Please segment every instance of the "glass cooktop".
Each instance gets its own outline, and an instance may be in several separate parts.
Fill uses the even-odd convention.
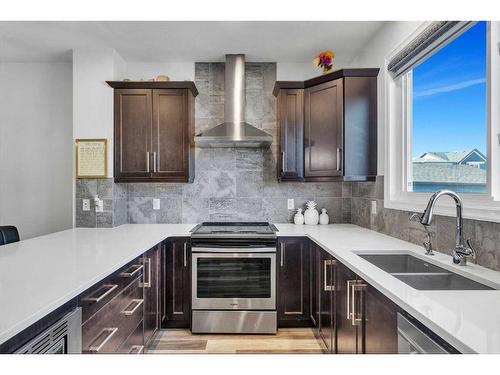
[[[253,234],[274,235],[277,230],[272,224],[265,222],[204,222],[193,229],[192,233],[195,235],[221,234],[240,235]]]

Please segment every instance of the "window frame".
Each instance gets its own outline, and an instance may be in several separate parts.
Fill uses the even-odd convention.
[[[412,95],[411,78],[412,70],[395,79],[391,75],[387,69],[390,60],[431,23],[426,21],[385,59],[385,122],[386,126],[385,133],[386,156],[385,168],[384,207],[394,209],[423,212],[432,193],[414,192],[407,192],[408,174],[411,169]],[[499,106],[492,106],[492,103],[500,101],[500,30],[500,22],[487,22],[487,45],[486,96],[487,156],[488,160],[487,171],[487,193],[460,193],[464,206],[464,217],[474,219],[500,222],[500,110]],[[455,207],[452,200],[441,199],[436,206],[435,213],[448,216],[455,216]],[[448,42],[461,35],[461,31],[450,38]]]

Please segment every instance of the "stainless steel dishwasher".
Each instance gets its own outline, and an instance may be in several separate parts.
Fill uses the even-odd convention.
[[[397,320],[398,342],[398,354],[444,354],[457,353],[457,351],[442,340],[437,337],[418,323],[399,313],[398,312]]]

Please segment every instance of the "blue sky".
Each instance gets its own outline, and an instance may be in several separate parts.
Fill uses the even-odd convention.
[[[477,148],[485,154],[486,150],[486,22],[478,22],[477,24],[416,67],[413,72],[413,157],[418,156],[427,151],[458,151],[470,148]]]

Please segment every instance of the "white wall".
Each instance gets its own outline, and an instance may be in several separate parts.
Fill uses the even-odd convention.
[[[108,177],[113,176],[113,89],[104,81],[111,80],[120,80],[124,78],[126,64],[116,51],[109,49],[92,50],[76,49],[73,54],[73,138],[108,138]]]
[[[385,90],[386,73],[385,70],[385,61],[388,56],[392,52],[423,24],[423,22],[407,21],[397,21],[393,22],[389,22],[378,32],[374,36],[360,51],[359,53],[348,66],[355,68],[380,68],[380,72],[378,76],[378,175],[384,175],[385,171],[385,115],[386,111]]]
[[[70,228],[72,224],[72,152],[72,63],[0,63],[0,225],[11,224],[18,227],[22,239]]]
[[[277,81],[300,81],[305,80],[311,78],[320,74],[320,70],[314,66],[311,59],[311,63],[297,63],[281,62],[277,62]]]
[[[160,62],[149,62],[145,63],[137,62],[127,62],[126,67],[126,72],[125,74],[126,78],[134,80],[145,79],[151,79],[161,74],[169,76],[172,81],[181,81],[186,80],[191,81],[195,81],[195,62],[164,63]]]

